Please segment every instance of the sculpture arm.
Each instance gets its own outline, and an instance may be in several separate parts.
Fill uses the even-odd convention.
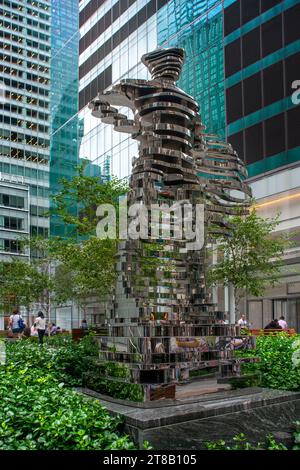
[[[100,118],[103,123],[114,125],[114,129],[117,131],[133,134],[139,132],[139,127],[135,121],[127,118],[125,114],[120,113],[116,107],[112,106],[112,104],[119,106],[124,106],[134,110],[133,102],[127,96],[125,86],[117,85],[110,90],[97,95],[97,96],[89,105],[90,109],[92,109],[92,115],[97,118]]]

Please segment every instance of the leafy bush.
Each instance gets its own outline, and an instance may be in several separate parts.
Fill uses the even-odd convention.
[[[300,345],[299,336],[288,336],[285,332],[272,335],[264,336],[258,336],[255,350],[244,352],[235,352],[239,356],[258,356],[260,359],[260,363],[248,364],[243,365],[243,371],[248,372],[259,371],[261,375],[261,386],[264,387],[278,389],[295,391],[300,389],[300,364],[297,360],[298,348]]]
[[[25,364],[29,367],[40,368],[46,367],[54,373],[58,380],[63,381],[66,385],[73,386],[80,386],[82,383],[82,374],[87,366],[88,362],[87,358],[91,356],[96,357],[98,353],[98,346],[94,339],[91,335],[84,337],[80,342],[73,342],[70,335],[57,335],[59,336],[47,338],[46,341],[47,347],[40,348],[35,340],[28,342],[28,340],[11,344],[8,350],[8,360],[13,360],[16,365],[20,365]]]
[[[275,441],[274,437],[272,435],[268,435],[263,443],[259,442],[255,444],[248,442],[246,436],[242,433],[233,437],[234,444],[230,445],[226,444],[225,440],[220,440],[213,442],[206,442],[205,446],[207,450],[288,450],[286,446],[283,444]]]
[[[7,345],[7,364],[0,366],[0,450],[56,450],[63,449],[82,450],[95,449],[99,450],[108,449],[135,449],[134,445],[128,437],[120,434],[119,429],[121,421],[120,417],[111,417],[100,403],[95,400],[88,400],[67,387],[61,379],[64,375],[62,364],[64,360],[62,356],[64,347],[47,347],[41,348],[35,343],[23,341]],[[86,348],[86,343],[79,347]]]

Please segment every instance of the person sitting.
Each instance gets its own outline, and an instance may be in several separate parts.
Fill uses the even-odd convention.
[[[263,328],[266,329],[275,329],[282,330],[282,328],[279,323],[278,320],[279,319],[275,319],[273,320]]]
[[[57,328],[55,324],[56,323],[52,323],[51,327],[50,328],[50,336],[53,336],[57,334]]]
[[[285,320],[284,316],[281,316],[278,322],[281,327],[283,330],[287,330],[288,329],[288,325],[286,321]]]

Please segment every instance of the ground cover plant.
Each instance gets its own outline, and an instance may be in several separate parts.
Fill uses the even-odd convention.
[[[76,368],[81,360],[80,349],[87,349],[83,352],[91,352],[92,345],[88,340],[80,345],[73,345],[67,340],[60,338],[42,347],[33,341],[21,341],[6,345],[7,355],[6,364],[0,366],[0,450],[54,450],[67,449],[71,450],[135,449],[134,444],[128,437],[120,432],[121,419],[117,417],[111,417],[102,405],[97,400],[88,400],[74,391],[70,386],[77,380],[66,372],[65,366]],[[78,355],[73,362],[69,360],[72,349]]]
[[[229,444],[222,440],[213,441],[205,443],[205,448],[208,450],[243,450],[289,450],[285,445],[281,443],[276,441],[272,435],[268,435],[263,442],[252,443],[248,441],[246,436],[242,433],[233,437],[233,443]]]

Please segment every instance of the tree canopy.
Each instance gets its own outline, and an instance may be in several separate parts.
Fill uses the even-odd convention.
[[[262,296],[267,286],[274,286],[279,280],[283,263],[284,250],[291,244],[289,237],[283,234],[277,235],[274,231],[278,224],[278,216],[274,218],[263,218],[257,215],[256,210],[254,209],[245,215],[237,215],[231,218],[230,221],[232,227],[230,236],[220,236],[217,241],[217,249],[219,257],[218,263],[210,268],[208,275],[208,279],[211,284],[222,283],[225,285],[232,285],[234,290],[236,305],[236,314],[239,310],[239,303],[245,291],[254,296]]]

